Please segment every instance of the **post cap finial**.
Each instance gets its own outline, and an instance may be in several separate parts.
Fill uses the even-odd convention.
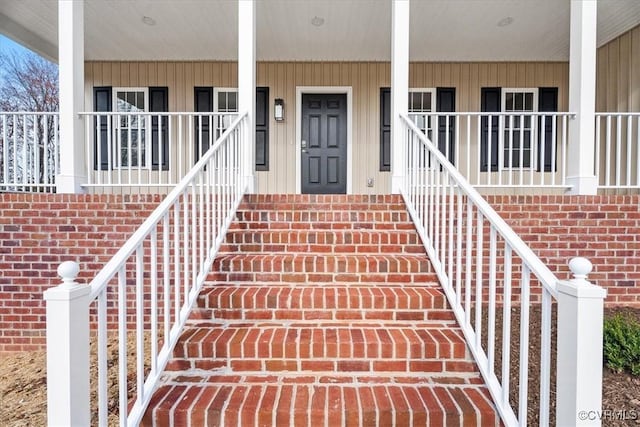
[[[77,262],[71,261],[65,261],[59,265],[57,271],[58,275],[62,278],[62,285],[66,287],[71,287],[77,285],[75,280],[79,273],[79,266]]]
[[[587,259],[583,257],[574,257],[569,262],[569,268],[573,274],[574,278],[580,280],[586,280],[587,275],[592,271],[593,267],[592,263]]]

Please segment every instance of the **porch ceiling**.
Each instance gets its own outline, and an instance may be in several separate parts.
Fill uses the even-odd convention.
[[[414,0],[411,4],[411,61],[468,61],[567,60],[569,52],[569,0]],[[85,51],[87,60],[235,60],[237,56],[237,5],[235,0],[139,0],[121,1],[87,0],[85,10]],[[390,57],[390,0],[258,0],[257,5],[257,56],[259,60],[359,60],[388,61]],[[0,31],[52,59],[57,58],[57,0],[1,0],[0,5]],[[598,46],[602,45],[640,23],[640,0],[600,0],[598,4]],[[145,16],[151,19],[152,26],[142,22]],[[505,19],[513,21],[508,25],[500,26]]]

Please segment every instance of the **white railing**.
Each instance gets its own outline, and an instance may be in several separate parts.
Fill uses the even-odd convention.
[[[59,164],[58,113],[36,112],[0,112],[0,191],[25,192],[51,192],[55,190],[55,177],[59,172]]]
[[[177,340],[247,187],[244,157],[248,155],[245,141],[248,130],[246,114],[241,114],[228,128],[91,282],[89,286],[74,283],[78,270],[74,264],[63,263],[59,270],[64,283],[45,292],[47,311],[48,425],[107,425],[110,410],[109,402],[118,401],[119,425],[138,425]],[[97,407],[92,421],[89,408],[89,347],[90,317],[97,331],[97,376],[92,383],[97,389]],[[110,396],[108,384],[108,343],[111,331],[117,327],[118,397]],[[134,354],[135,360],[128,363],[129,354]]]
[[[408,114],[414,122],[455,166],[470,183],[477,188],[501,188],[516,187],[539,188],[569,188],[566,182],[567,166],[568,124],[574,114],[545,112],[505,113],[455,112],[457,113],[434,113]]]
[[[81,114],[85,121],[86,162],[88,178],[85,187],[113,188],[118,187],[153,187],[160,189],[175,186],[207,150],[222,134],[236,117],[238,113],[199,113],[179,112],[145,113],[85,112]]]
[[[640,113],[596,113],[595,174],[598,178],[600,189],[623,189],[640,188]]]
[[[402,194],[438,277],[505,425],[527,425],[528,402],[537,397],[528,391],[530,332],[529,320],[532,300],[538,295],[541,300],[541,339],[540,364],[539,425],[548,425],[550,416],[552,312],[556,298],[559,322],[557,327],[558,343],[562,337],[567,348],[558,347],[558,394],[556,417],[558,425],[577,425],[579,410],[600,410],[602,356],[602,309],[604,290],[588,284],[584,279],[589,268],[572,266],[577,280],[562,283],[500,217],[410,118],[402,116],[406,153],[406,174]],[[512,309],[519,307],[520,334],[515,336],[511,335]],[[511,377],[515,372],[518,394],[512,395]],[[593,299],[582,299],[584,288],[593,293]],[[587,312],[571,311],[591,303]],[[589,328],[578,327],[576,322],[588,322]],[[514,340],[520,344],[513,353],[511,345]],[[502,321],[497,321],[501,303]],[[576,390],[581,390],[579,398],[575,398]]]

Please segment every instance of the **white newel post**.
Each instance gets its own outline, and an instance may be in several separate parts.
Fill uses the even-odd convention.
[[[239,18],[238,35],[238,112],[248,112],[246,123],[247,132],[243,133],[242,161],[248,193],[253,193],[256,187],[255,176],[255,133],[254,128],[256,88],[256,63],[255,58],[256,46],[255,24],[256,20],[255,11],[255,0],[239,0],[238,5]]]
[[[85,154],[84,131],[83,123],[78,113],[84,111],[84,1],[66,0],[58,0],[59,75],[59,91],[60,95],[59,112],[60,173],[56,178],[57,193],[82,193],[82,185],[86,183],[87,172],[85,162]]]
[[[396,194],[400,193],[405,181],[406,173],[406,150],[403,129],[400,114],[408,114],[409,68],[409,36],[410,14],[410,0],[392,0],[392,38],[391,61],[391,160],[392,182],[392,192]]]
[[[569,130],[567,184],[572,186],[570,194],[597,194],[597,178],[595,174],[595,104],[596,82],[596,41],[597,19],[597,1],[571,0],[570,27],[569,99],[569,111],[577,114],[576,118],[569,121]]]
[[[603,325],[603,307],[606,290],[589,282],[586,278],[592,269],[592,265],[586,258],[574,258],[568,263],[575,279],[559,282],[558,287],[557,373],[557,393],[556,426],[592,426],[601,425],[600,417],[602,402]]]
[[[47,371],[47,414],[49,426],[90,426],[89,353],[89,303],[88,298],[91,288],[87,285],[79,285],[75,280],[79,271],[78,263],[67,261],[58,266],[58,273],[62,278],[62,283],[58,286],[45,291],[46,311]]]

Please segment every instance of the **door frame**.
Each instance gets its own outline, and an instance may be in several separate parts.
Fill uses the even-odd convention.
[[[352,86],[296,86],[296,140],[295,144],[296,154],[296,194],[302,194],[301,183],[301,160],[302,108],[302,94],[346,94],[347,98],[347,171],[346,194],[352,194],[352,99]]]

